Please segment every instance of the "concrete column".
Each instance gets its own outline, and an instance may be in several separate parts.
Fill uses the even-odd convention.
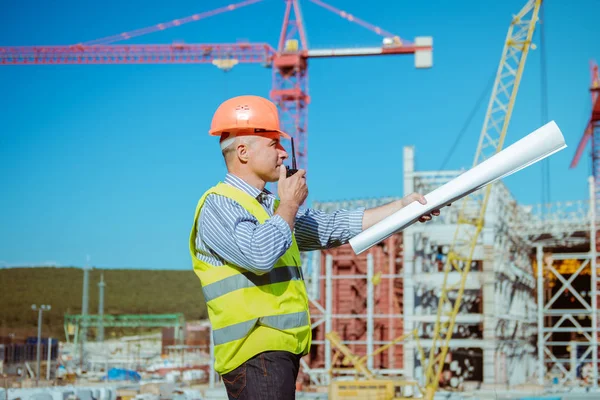
[[[414,236],[412,227],[408,227],[403,233],[403,303],[404,309],[403,334],[411,333],[415,325],[411,319],[414,314],[414,284],[413,280],[414,260]],[[408,195],[414,191],[414,183],[413,179],[414,165],[414,149],[411,145],[410,147],[404,147],[403,161],[404,183],[404,195]],[[404,345],[403,354],[403,368],[405,372],[406,379],[410,380],[415,378],[415,347],[412,340],[407,340]]]
[[[326,299],[326,308],[325,306],[326,313],[325,328],[326,334],[332,331],[333,296],[332,279],[333,257],[329,253],[326,257],[326,290],[325,295]],[[331,368],[332,363],[331,354],[331,342],[326,339],[325,342],[325,368],[328,372]],[[330,377],[327,373],[326,378],[326,384],[330,384]]]
[[[495,271],[497,264],[503,261],[496,256],[496,248],[495,244],[496,228],[498,223],[497,206],[497,200],[498,192],[494,186],[492,188],[485,216],[485,225],[480,234],[480,238],[483,245],[482,252],[482,269],[483,273],[482,286],[482,297],[484,318],[483,319],[483,383],[492,385],[505,382],[497,382],[496,370],[501,371],[503,366],[497,365],[504,357],[496,357],[496,328],[498,321],[496,317],[497,313],[509,313],[509,310],[499,310],[497,307],[498,302],[501,298],[500,293],[496,293],[495,286]],[[497,266],[507,268],[506,264]]]
[[[483,251],[483,283],[482,281],[483,310],[484,316],[483,321],[483,338],[484,342],[483,351],[483,384],[492,384],[501,383],[496,381],[496,359],[495,355],[496,349],[496,328],[497,322],[496,313],[500,311],[496,309],[496,302],[494,265],[495,261],[494,234],[493,228],[484,228],[482,233],[484,246]]]
[[[543,247],[540,245],[536,246],[537,268],[537,304],[538,322],[537,327],[538,361],[537,365],[538,367],[538,384],[543,386],[545,375],[544,350],[545,343],[544,338],[544,310],[545,306],[544,297],[544,290],[543,273],[544,269],[543,258]]]
[[[373,338],[374,334],[374,285],[373,281],[374,269],[374,262],[373,255],[370,251],[367,255],[367,352],[368,357],[367,360],[367,367],[369,370],[373,370],[374,366],[372,354],[374,350]]]

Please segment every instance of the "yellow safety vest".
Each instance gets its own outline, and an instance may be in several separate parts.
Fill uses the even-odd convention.
[[[195,242],[198,215],[208,194],[216,194],[228,197],[236,201],[258,219],[261,224],[270,217],[261,204],[249,194],[230,185],[221,182],[204,193],[198,203],[190,236],[189,245],[194,271],[200,279],[213,332],[215,363],[214,369],[222,375],[233,370],[250,358],[262,352],[279,350],[304,355],[309,352],[312,336],[307,292],[301,271],[300,254],[294,235],[290,247],[276,263],[271,271],[262,275],[258,275],[230,263],[220,266],[214,266],[197,258]],[[276,200],[275,207],[280,203]]]

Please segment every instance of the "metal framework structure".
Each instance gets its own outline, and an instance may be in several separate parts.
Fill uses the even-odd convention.
[[[64,319],[64,326],[66,341],[70,343],[71,329],[73,332],[73,342],[76,346],[79,342],[79,331],[90,327],[129,328],[138,328],[171,327],[175,328],[175,337],[179,339],[183,339],[183,334],[182,330],[185,326],[185,318],[183,314],[179,313],[173,314],[140,314],[130,315],[126,314],[118,315],[102,314],[104,315],[86,314],[65,314]]]
[[[369,30],[384,37],[382,45],[370,47],[327,49],[309,49],[306,36],[299,0],[285,0],[285,10],[279,42],[276,49],[267,43],[195,44],[182,43],[141,45],[132,44],[124,45],[110,44],[150,33],[176,27],[264,1],[260,0],[246,0],[234,4],[148,27],[69,46],[28,46],[0,47],[0,65],[111,64],[176,64],[199,63],[212,64],[227,71],[239,64],[260,64],[273,70],[271,98],[278,106],[282,126],[295,140],[299,168],[308,169],[308,106],[310,102],[308,83],[308,59],[316,58],[415,54],[415,68],[428,68],[432,66],[432,37],[416,37],[413,43],[319,0],[309,1]]]
[[[596,197],[595,182],[596,178],[592,176],[589,180],[590,194],[590,204],[587,216],[589,235],[587,242],[590,251],[582,252],[556,252],[564,249],[564,246],[558,247],[556,243],[536,244],[536,261],[538,309],[538,383],[542,385],[554,383],[564,386],[585,386],[598,389],[598,339],[600,331],[598,325],[597,257],[596,244],[597,239],[596,218]]]
[[[318,385],[327,385],[332,383],[332,378],[356,374],[353,369],[345,367],[341,355],[334,354],[332,344],[327,335],[333,332],[339,332],[341,343],[352,351],[365,355],[364,359],[365,367],[377,374],[387,376],[402,376],[403,355],[401,346],[381,347],[392,342],[403,333],[402,292],[401,258],[402,250],[401,235],[395,235],[360,256],[355,255],[349,246],[313,253],[315,257],[305,275],[311,301],[311,313],[313,332],[311,352],[303,361],[303,373],[311,383]]]

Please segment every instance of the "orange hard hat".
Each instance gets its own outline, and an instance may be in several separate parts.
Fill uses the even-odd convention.
[[[227,100],[220,104],[214,114],[209,132],[209,135],[226,137],[232,135],[259,135],[262,133],[276,132],[285,138],[290,139],[291,137],[280,129],[280,124],[278,112],[276,105],[267,99],[259,96],[251,95],[242,95]]]

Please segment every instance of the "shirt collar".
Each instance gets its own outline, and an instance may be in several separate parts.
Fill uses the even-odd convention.
[[[233,186],[247,193],[253,197],[258,198],[261,194],[272,195],[272,193],[265,188],[262,191],[249,184],[239,177],[228,172],[225,177],[224,182]]]

